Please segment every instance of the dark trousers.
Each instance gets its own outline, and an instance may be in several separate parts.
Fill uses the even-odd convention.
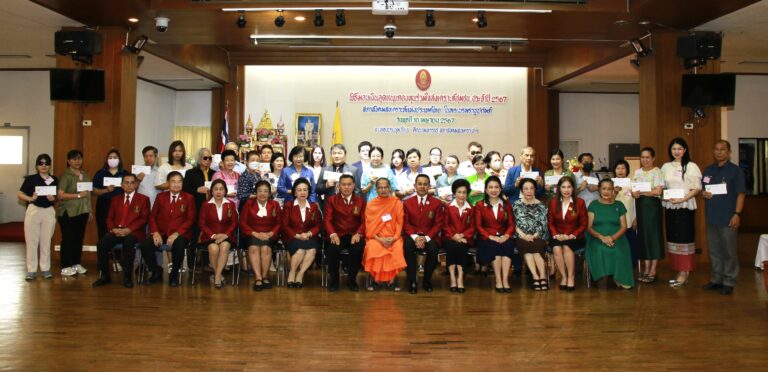
[[[137,243],[137,239],[132,233],[124,237],[119,237],[111,233],[106,233],[97,245],[98,267],[101,276],[106,277],[110,277],[109,262],[109,254],[115,245],[122,244],[123,248],[120,250],[122,253],[121,265],[127,278],[130,278],[133,271],[133,263],[135,256],[135,244]],[[116,260],[119,258],[115,257],[113,258]]]
[[[155,253],[161,248],[155,246],[154,242],[151,236],[141,244],[142,256],[147,264],[153,270],[154,274],[163,271],[159,264],[158,265]],[[172,255],[172,264],[173,274],[178,274],[183,262],[184,252],[188,245],[188,241],[184,236],[179,236],[173,243],[171,247]],[[167,242],[167,236],[162,238],[163,242]]]
[[[339,265],[341,258],[341,251],[346,249],[349,253],[348,272],[348,283],[352,283],[356,281],[357,275],[361,267],[363,252],[365,241],[363,238],[356,244],[351,244],[351,235],[345,235],[340,237],[340,245],[335,245],[327,241],[325,245],[328,259],[328,266],[330,277],[330,283],[334,284],[339,282]]]
[[[97,228],[97,237],[99,242],[108,232],[106,224],[106,220],[107,220],[111,202],[110,203],[111,199],[105,201],[98,198],[95,207],[95,220]]]
[[[83,240],[88,219],[89,214],[86,213],[71,217],[65,212],[59,219],[62,238],[60,250],[60,259],[62,268],[70,267],[81,263],[81,259],[83,247]]]
[[[423,250],[417,248],[414,240],[409,236],[404,236],[404,257],[407,264],[406,273],[407,271],[407,278],[409,282],[416,282],[418,268],[417,257],[417,253],[426,254],[426,260],[424,266],[424,283],[430,283],[432,275],[437,265],[437,255],[438,247],[434,240],[432,240],[426,244]]]

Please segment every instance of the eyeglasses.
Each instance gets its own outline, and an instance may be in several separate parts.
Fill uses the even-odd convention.
[[[469,153],[474,156],[474,155],[478,155],[481,154],[481,151],[473,151]]]
[[[39,162],[38,161],[37,166],[48,166],[50,165],[46,162]]]
[[[202,160],[210,161],[214,158],[210,156],[204,156],[203,155]]]

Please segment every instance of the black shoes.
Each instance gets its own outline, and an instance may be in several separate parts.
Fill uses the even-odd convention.
[[[702,288],[706,290],[712,290],[714,291],[723,289],[724,286],[722,284],[718,283],[708,282],[710,283],[705,284]]]
[[[145,284],[148,285],[150,285],[161,282],[162,280],[162,272],[160,271],[156,271],[152,273],[151,277],[147,280]]]
[[[355,282],[349,282],[348,281],[347,286],[350,291],[357,292],[359,291],[359,287],[357,283]]]
[[[172,287],[177,287],[180,285],[179,278],[179,273],[171,273],[169,280],[169,286]]]
[[[433,290],[433,288],[430,282],[424,282],[423,284],[423,288],[426,292],[431,293]]]
[[[125,288],[132,288],[133,286],[133,282],[131,278],[132,277],[125,276],[124,279],[123,283]]]
[[[465,291],[466,291],[464,287],[459,287],[458,289],[457,287],[457,292],[460,293],[465,293]]]
[[[328,291],[331,292],[335,292],[339,290],[339,283],[337,282],[335,282],[328,285]]]
[[[458,288],[454,286],[451,286],[450,289],[449,289],[451,293],[454,293],[458,291]]]
[[[413,282],[411,282],[409,286],[409,293],[412,294],[417,294],[418,289],[417,284],[415,281]]]
[[[110,277],[106,276],[100,276],[97,280],[92,283],[92,288],[94,288],[99,287],[112,282]]]
[[[720,290],[720,294],[723,295],[731,295],[733,292],[733,287],[725,285],[724,284]]]
[[[253,291],[257,292],[261,291],[264,287],[263,281],[261,280],[256,280],[253,285],[252,288]]]

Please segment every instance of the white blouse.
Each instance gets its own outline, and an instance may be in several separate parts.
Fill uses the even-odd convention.
[[[663,165],[661,169],[664,179],[665,189],[683,189],[687,195],[692,190],[701,190],[701,183],[702,175],[698,166],[692,162],[688,162],[685,173],[683,176],[681,163],[677,162],[668,162]],[[669,209],[679,209],[686,208],[694,211],[697,207],[696,198],[692,198],[683,203],[675,204],[662,200],[663,207]]]

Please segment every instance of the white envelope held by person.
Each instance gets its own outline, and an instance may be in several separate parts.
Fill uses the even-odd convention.
[[[713,195],[727,195],[727,185],[726,183],[723,183],[719,184],[713,184],[705,185],[705,190]]]
[[[342,174],[343,173],[330,171],[325,171],[324,173],[324,177],[325,181],[338,182],[340,181],[340,178]]]
[[[535,180],[539,177],[539,173],[537,172],[533,172],[533,171],[531,172],[521,172],[520,178],[522,179],[525,178],[529,178]]]
[[[615,187],[620,187],[624,189],[626,188],[630,188],[631,184],[631,179],[629,178],[612,178]]]
[[[370,168],[369,173],[369,178],[374,178],[372,177],[381,178],[387,178],[389,173],[389,169],[385,167],[380,167],[382,168]]]
[[[270,173],[271,171],[270,163],[266,162],[261,162],[260,164],[259,162],[258,170],[263,173]]]
[[[588,185],[596,186],[599,185],[599,179],[596,177],[586,177],[585,180],[586,181]]]
[[[484,192],[485,190],[485,186],[483,182],[477,181],[479,182],[472,183],[471,186],[471,190],[473,191]]]
[[[103,183],[104,187],[112,186],[116,187],[120,187],[121,186],[122,178],[120,177],[104,177],[103,179]]]
[[[423,167],[421,172],[432,177],[437,176],[443,174],[442,167],[438,166],[431,166],[429,167]]]
[[[551,176],[546,176],[545,179],[545,184],[548,185],[557,185],[560,180],[563,176],[561,175],[553,175]]]
[[[633,182],[631,185],[632,191],[639,192],[651,192],[652,190],[651,183],[649,182]]]
[[[150,166],[142,165],[132,165],[131,170],[131,172],[135,175],[141,174],[142,172],[145,176],[151,174],[151,168]]]
[[[87,191],[91,191],[93,190],[93,186],[92,182],[77,182],[77,192]]]
[[[676,199],[681,199],[685,197],[686,191],[683,189],[665,189],[663,192],[663,199],[667,200]]]
[[[35,193],[36,193],[38,197],[43,196],[55,196],[57,191],[56,186],[36,186],[35,189]]]
[[[450,186],[447,186],[443,187],[437,188],[437,192],[438,196],[441,196],[452,195],[452,187]]]

